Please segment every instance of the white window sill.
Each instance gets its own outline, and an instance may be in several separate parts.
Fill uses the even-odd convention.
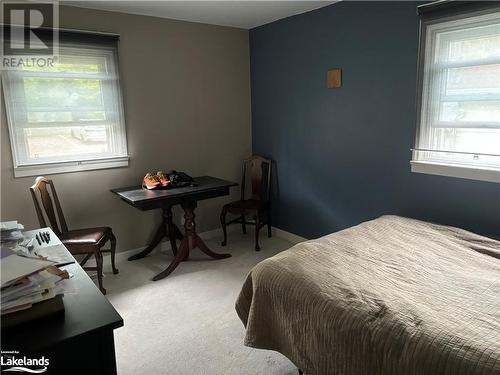
[[[500,183],[500,169],[477,168],[464,166],[444,164],[435,162],[423,161],[411,161],[411,172],[453,177],[476,180]]]
[[[21,166],[14,168],[14,177],[19,177],[36,176],[48,174],[54,174],[93,170],[115,168],[128,166],[128,157],[120,157],[111,159],[74,162],[47,164],[25,166]]]

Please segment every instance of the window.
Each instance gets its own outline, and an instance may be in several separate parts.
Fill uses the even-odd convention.
[[[61,40],[58,60],[51,68],[25,67],[14,70],[9,70],[2,73],[15,176],[27,176],[45,173],[53,173],[124,166],[128,165],[127,148],[121,96],[117,66],[117,56],[116,42],[109,44],[68,43]]]
[[[447,18],[439,17],[428,22],[424,19],[421,25],[421,50],[419,76],[420,93],[419,98],[420,111],[415,149],[413,150],[412,171],[491,181],[500,182],[500,13],[498,9],[464,14]]]

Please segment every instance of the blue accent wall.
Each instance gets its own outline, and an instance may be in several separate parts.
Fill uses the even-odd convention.
[[[415,3],[409,2],[343,2],[272,23],[250,30],[253,152],[270,156],[276,160],[273,212],[274,226],[310,238],[336,231],[385,214],[396,214],[461,227],[481,233],[500,233],[500,184],[446,177],[412,173],[409,164],[415,131],[415,109],[418,26]],[[328,68],[342,68],[343,87],[339,89],[326,89],[326,75]]]

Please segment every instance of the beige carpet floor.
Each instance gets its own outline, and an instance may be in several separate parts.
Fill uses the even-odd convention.
[[[104,284],[108,292],[107,297],[124,319],[124,327],[115,331],[115,340],[118,371],[120,375],[145,375],[168,374],[182,375],[207,374],[236,374],[297,375],[297,371],[291,362],[279,353],[248,348],[243,345],[244,328],[235,311],[234,304],[244,279],[250,269],[260,261],[290,247],[292,243],[275,236],[269,239],[263,235],[261,252],[253,251],[253,233],[249,232],[246,236],[238,233],[230,233],[228,247],[222,248],[219,244],[220,239],[207,240],[208,245],[216,252],[229,252],[234,256],[223,260],[211,260],[198,250],[192,251],[190,261],[182,263],[168,278],[155,282],[151,281],[152,276],[163,270],[172,258],[169,254],[158,253],[133,262],[123,259],[118,262],[119,275],[113,275],[110,271],[110,262],[106,260]]]

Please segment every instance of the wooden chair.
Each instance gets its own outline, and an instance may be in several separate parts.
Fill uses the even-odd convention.
[[[111,262],[114,275],[119,273],[115,266],[115,261],[116,239],[110,227],[101,227],[72,230],[68,230],[66,222],[52,181],[42,176],[36,178],[34,185],[30,187],[31,194],[33,199],[39,222],[41,227],[47,227],[45,216],[48,218],[49,225],[63,243],[73,255],[86,255],[80,263],[84,270],[88,270],[97,271],[99,288],[103,294],[107,294],[102,283],[103,252],[111,252]],[[83,267],[93,254],[96,260],[96,267]],[[102,248],[109,239],[110,243],[110,249],[103,250]],[[40,197],[40,202],[37,197],[37,193]]]
[[[226,226],[235,223],[240,223],[244,234],[246,234],[246,224],[255,225],[255,250],[260,251],[259,240],[259,232],[262,227],[267,224],[268,233],[268,237],[271,237],[271,227],[270,204],[272,165],[272,160],[256,155],[244,161],[243,166],[243,172],[241,186],[241,199],[224,205],[220,217],[224,238],[221,246],[226,246],[227,242],[227,233]],[[247,173],[251,180],[251,196],[246,200],[245,190]],[[231,221],[226,222],[226,216],[228,212],[240,216]],[[255,221],[251,222],[246,221],[248,215]]]

